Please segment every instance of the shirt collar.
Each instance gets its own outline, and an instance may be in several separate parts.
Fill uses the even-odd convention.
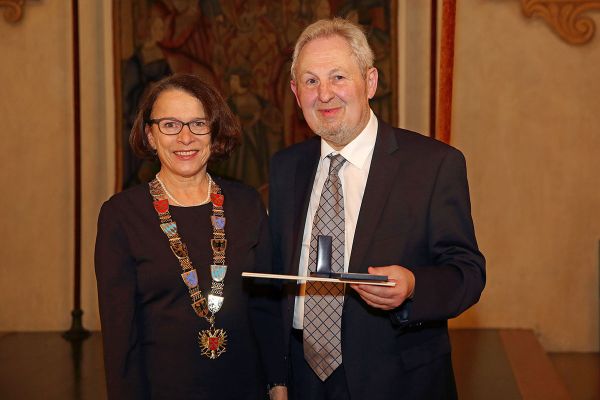
[[[368,157],[374,148],[377,135],[378,125],[378,121],[371,109],[370,112],[370,119],[366,126],[360,134],[340,151],[338,152],[329,145],[325,140],[321,140],[321,161],[331,153],[340,154],[350,163],[358,168],[362,169]]]

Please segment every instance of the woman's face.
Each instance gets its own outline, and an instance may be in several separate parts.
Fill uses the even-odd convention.
[[[193,135],[188,126],[184,126],[178,135],[166,135],[160,132],[157,124],[146,125],[145,131],[150,144],[156,151],[161,164],[161,174],[168,174],[175,178],[192,178],[200,173],[204,173],[210,156],[211,134],[203,135]],[[150,119],[173,118],[185,123],[193,120],[206,118],[204,107],[199,100],[185,91],[177,89],[169,89],[162,92],[155,101],[151,114]]]

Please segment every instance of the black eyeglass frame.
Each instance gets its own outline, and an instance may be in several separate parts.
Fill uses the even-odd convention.
[[[190,124],[197,121],[201,121],[208,122],[205,118],[198,118],[185,122],[179,120],[175,118],[167,117],[162,118],[154,119],[150,119],[145,122],[150,125],[156,124],[160,133],[169,136],[175,136],[180,134],[184,126],[187,126],[190,131],[193,135],[199,136],[203,136],[207,135],[211,133],[210,128],[207,122],[206,128],[208,129],[206,133],[194,133],[190,125]],[[161,129],[160,122],[164,121],[166,120],[180,123],[181,127],[177,133],[166,133]]]

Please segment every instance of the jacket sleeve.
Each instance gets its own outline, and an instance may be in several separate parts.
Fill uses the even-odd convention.
[[[128,242],[114,203],[109,200],[102,207],[99,218],[95,250],[95,264],[103,342],[108,399],[148,399],[146,380],[143,364],[137,319],[136,294],[136,275],[134,261],[129,249]]]
[[[250,302],[250,314],[259,346],[261,357],[266,373],[267,382],[271,384],[276,383],[286,383],[287,377],[283,341],[283,327],[279,303],[280,299],[280,285],[276,284],[274,280],[256,280],[252,281],[252,288]],[[258,243],[255,249],[255,272],[272,273],[271,243],[270,239],[269,226],[264,208],[257,196],[257,211],[259,215]]]
[[[478,301],[485,284],[485,259],[478,249],[472,219],[464,155],[455,149],[449,149],[439,166],[428,209],[427,246],[432,264],[411,269],[415,276],[415,287],[414,298],[398,308],[394,314],[397,323],[409,325],[426,321],[446,320],[457,316]]]

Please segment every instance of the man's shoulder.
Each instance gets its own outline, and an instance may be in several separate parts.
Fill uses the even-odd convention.
[[[301,159],[314,154],[320,154],[320,137],[314,136],[301,142],[289,146],[275,153],[272,160],[272,164],[277,165],[282,162],[292,162],[296,160]]]
[[[380,121],[380,133],[383,135],[391,135],[399,149],[407,149],[418,154],[436,155],[443,156],[449,153],[456,153],[460,154],[460,151],[450,145],[433,138],[414,131],[401,128],[394,127],[384,122]]]

